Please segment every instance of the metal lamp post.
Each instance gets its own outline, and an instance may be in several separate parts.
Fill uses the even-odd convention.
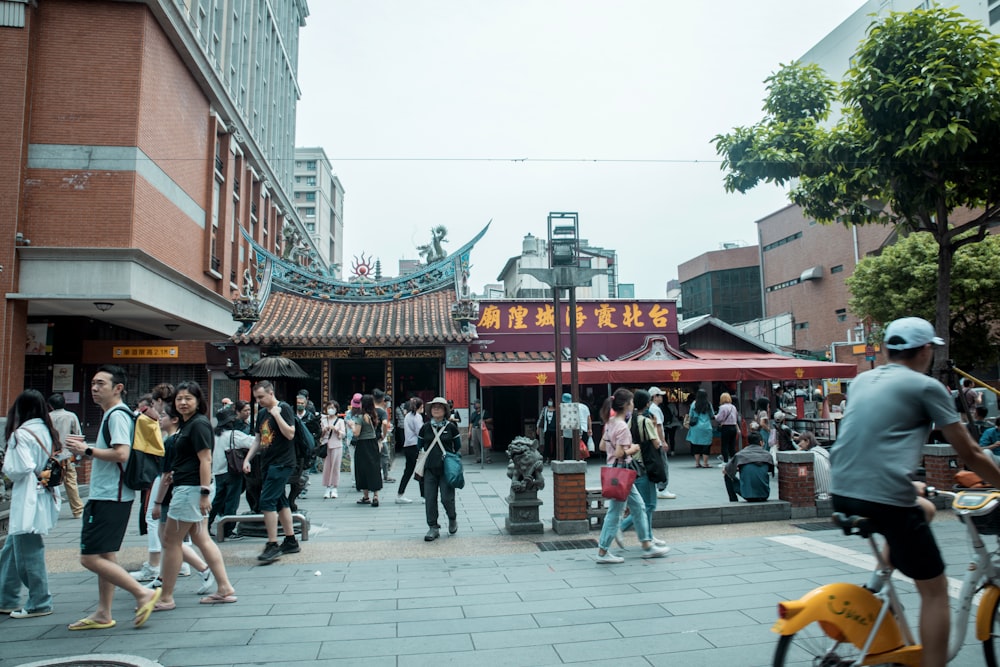
[[[556,423],[561,425],[562,363],[561,325],[560,318],[560,293],[563,288],[569,290],[570,372],[571,393],[574,404],[579,402],[576,310],[576,287],[587,284],[593,277],[602,274],[603,270],[580,267],[580,245],[578,212],[551,212],[548,216],[548,258],[549,268],[521,268],[518,273],[530,275],[553,288],[555,359],[555,391]],[[578,449],[575,445],[580,436],[580,429],[573,429],[573,460],[579,459]]]

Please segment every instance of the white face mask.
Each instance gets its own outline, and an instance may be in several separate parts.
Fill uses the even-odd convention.
[[[330,417],[331,416],[335,415],[335,411],[333,408],[329,408],[327,411],[327,413]]]

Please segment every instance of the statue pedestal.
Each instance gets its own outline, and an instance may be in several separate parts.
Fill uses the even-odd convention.
[[[539,509],[543,502],[537,498],[537,489],[523,492],[513,492],[508,496],[509,514],[505,522],[505,526],[508,532],[513,535],[530,534],[544,534],[544,526],[539,517]]]

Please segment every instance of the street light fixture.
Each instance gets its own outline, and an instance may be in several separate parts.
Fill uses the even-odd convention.
[[[571,393],[574,403],[579,403],[576,310],[576,286],[588,284],[594,277],[605,273],[602,269],[579,268],[580,246],[578,212],[551,212],[548,217],[549,268],[523,268],[518,271],[531,276],[552,287],[554,312],[555,401],[556,423],[561,424],[562,360],[560,293],[562,289],[569,289],[569,306],[568,317],[570,333],[570,359]],[[575,443],[579,441],[579,429],[573,429],[573,459],[580,457]]]

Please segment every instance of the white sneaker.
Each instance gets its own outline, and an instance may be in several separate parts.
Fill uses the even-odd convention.
[[[189,564],[185,562],[184,564],[183,562],[178,573],[178,576],[183,577],[187,577],[191,576],[191,569]]]
[[[657,492],[657,499],[676,499],[677,495],[666,490]]]
[[[622,531],[618,530],[614,536],[614,540],[618,547],[622,549],[626,549],[624,542],[624,536]]]
[[[643,549],[641,557],[645,559],[665,557],[669,552],[671,548],[664,546],[656,546],[654,545],[647,549]]]
[[[338,491],[336,488],[332,488],[330,493],[332,494],[330,496],[332,500],[338,498]]]
[[[412,500],[400,495],[396,497],[395,502],[397,504],[409,504],[413,502]]]
[[[147,582],[159,577],[159,567],[153,567],[148,562],[144,562],[140,570],[128,572],[131,577],[140,582]]]
[[[324,493],[323,498],[324,499],[331,499],[332,497],[332,492],[329,490],[328,490]]]
[[[157,589],[162,587],[162,581],[158,576],[144,585],[145,588],[153,590]]]
[[[203,573],[199,573],[199,575],[203,581],[201,586],[196,590],[196,594],[201,595],[206,595],[212,592],[218,587],[212,571],[207,567]]]
[[[606,554],[597,556],[596,561],[599,564],[618,564],[624,562],[624,558],[614,555],[608,551]]]
[[[651,541],[654,546],[659,547],[666,547],[667,543],[664,541],[660,539],[654,537]]]

